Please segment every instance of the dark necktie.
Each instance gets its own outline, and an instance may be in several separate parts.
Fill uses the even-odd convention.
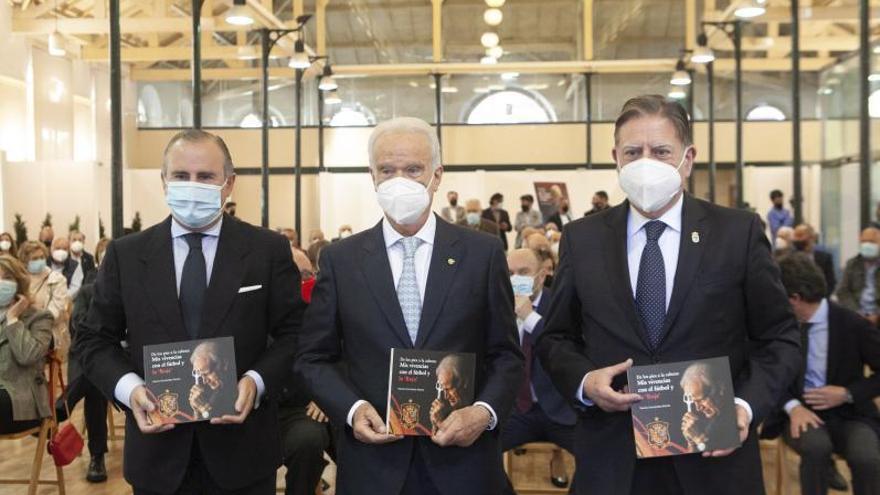
[[[660,221],[655,220],[647,223],[644,227],[647,237],[647,242],[641,257],[638,274],[636,294],[636,306],[645,329],[652,349],[657,349],[663,337],[662,333],[666,315],[666,278],[664,260],[658,241],[667,225]]]
[[[185,327],[190,337],[195,339],[198,335],[202,312],[203,302],[207,286],[207,271],[206,264],[202,249],[202,240],[205,234],[191,233],[183,236],[189,247],[189,251],[184,264],[181,278],[179,298]]]
[[[522,345],[521,346],[525,361],[524,377],[517,394],[516,403],[517,411],[523,414],[527,413],[532,408],[531,380],[532,358],[532,339],[529,332],[523,331]]]

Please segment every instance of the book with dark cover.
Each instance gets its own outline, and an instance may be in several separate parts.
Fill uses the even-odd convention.
[[[637,458],[657,457],[688,454],[739,447],[740,443],[736,420],[733,385],[727,356],[702,360],[633,367],[627,371],[629,392],[641,394],[643,400],[631,406]]]
[[[475,354],[470,353],[456,353],[394,348],[391,353],[386,423],[390,434],[413,436],[429,436],[436,432],[438,425],[455,410],[471,405],[474,399]]]
[[[154,424],[183,423],[203,421],[229,414],[237,414],[233,408],[237,397],[237,383],[234,341],[233,336],[209,339],[187,341],[145,346],[143,352],[145,380],[148,394],[157,406],[150,416]]]

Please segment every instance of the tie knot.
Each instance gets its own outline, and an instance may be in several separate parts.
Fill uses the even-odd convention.
[[[665,230],[667,225],[661,221],[657,220],[648,222],[645,226],[645,230],[647,235],[648,241],[656,242],[660,237]]]
[[[202,248],[202,239],[205,237],[204,234],[198,233],[191,233],[183,236],[188,245],[190,250],[196,249],[201,250]]]
[[[401,239],[401,245],[403,246],[405,258],[413,257],[416,251],[421,244],[422,241],[416,237],[406,237]]]

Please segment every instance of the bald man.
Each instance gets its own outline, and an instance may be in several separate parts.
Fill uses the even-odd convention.
[[[792,244],[793,250],[803,252],[812,257],[814,261],[821,270],[825,278],[827,291],[826,297],[832,295],[837,284],[836,277],[832,255],[815,247],[818,237],[813,227],[807,224],[801,224],[796,226],[792,235]]]
[[[459,219],[457,224],[477,231],[486,233],[498,237],[500,232],[498,224],[486,218],[482,217],[482,208],[479,200],[475,199],[471,199],[466,202],[465,209],[465,213],[464,217]]]
[[[519,389],[515,408],[502,433],[502,449],[506,451],[531,442],[551,442],[572,453],[574,445],[574,427],[577,419],[574,410],[555,388],[532,351],[532,346],[544,328],[543,316],[549,306],[552,294],[550,289],[544,287],[546,272],[538,255],[531,249],[524,248],[512,251],[507,258],[515,299],[515,309],[521,346],[526,359],[524,379]],[[564,487],[569,484],[561,452],[558,448],[554,453],[550,466],[550,476],[552,483],[558,487]],[[509,483],[506,493],[510,495],[515,493]]]
[[[836,292],[839,304],[849,309],[857,312],[877,326],[880,312],[880,269],[880,229],[869,227],[862,231],[860,237],[859,254],[848,261],[839,287]]]

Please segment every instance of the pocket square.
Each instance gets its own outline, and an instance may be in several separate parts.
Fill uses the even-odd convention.
[[[249,286],[241,287],[238,292],[240,294],[258,290],[262,288],[264,286],[260,285],[251,285],[253,286]]]

